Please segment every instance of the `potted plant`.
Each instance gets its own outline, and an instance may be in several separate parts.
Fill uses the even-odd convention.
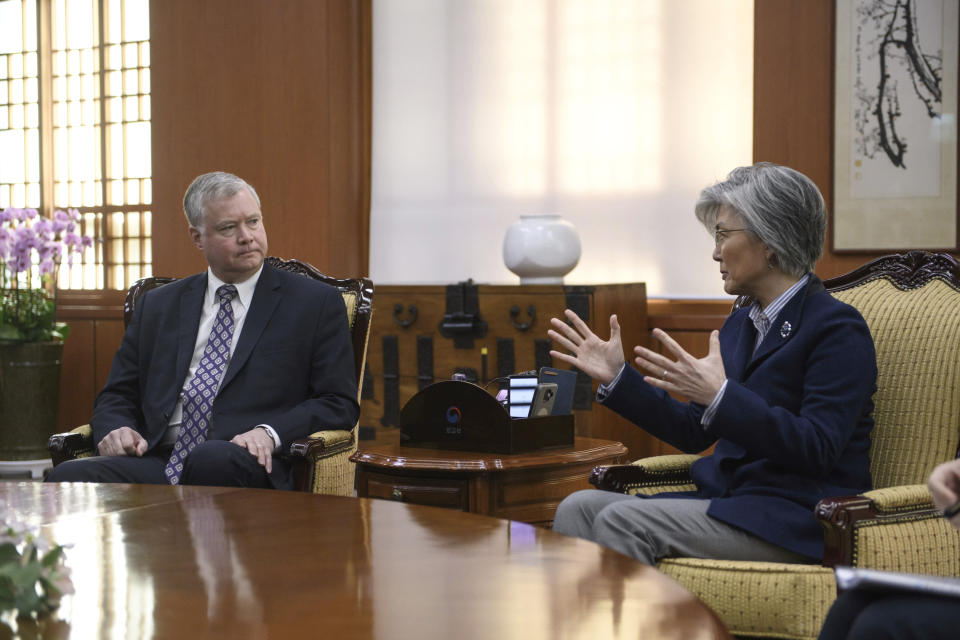
[[[56,320],[57,274],[62,261],[69,263],[86,248],[92,246],[92,238],[78,234],[79,211],[55,211],[53,218],[40,217],[36,210],[8,208],[0,212],[0,459],[14,461],[46,458],[46,440],[56,429],[61,354],[69,328]]]
[[[6,511],[0,508],[0,630],[15,631],[31,631],[29,623],[21,630],[16,619],[41,619],[59,606],[61,597],[75,592],[64,559],[65,546],[51,543],[41,536],[39,528],[7,517]]]

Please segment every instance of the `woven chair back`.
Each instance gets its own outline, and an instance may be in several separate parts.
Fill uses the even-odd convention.
[[[960,432],[960,290],[947,278],[932,277],[920,286],[905,289],[897,284],[895,278],[878,277],[840,291],[831,291],[835,297],[857,308],[866,320],[874,340],[877,355],[878,375],[871,449],[871,472],[875,488],[925,483],[928,475],[938,463],[956,457]]]

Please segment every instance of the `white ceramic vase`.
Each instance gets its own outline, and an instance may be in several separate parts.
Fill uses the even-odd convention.
[[[520,220],[509,226],[504,237],[503,250],[503,259],[507,268],[520,277],[520,284],[562,284],[564,275],[570,272],[578,263],[581,253],[580,239],[574,225],[554,214],[520,216]]]

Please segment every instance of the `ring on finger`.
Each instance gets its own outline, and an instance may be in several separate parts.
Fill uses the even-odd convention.
[[[665,369],[663,372],[662,376],[662,380],[665,381],[667,381],[668,373],[669,372]]]

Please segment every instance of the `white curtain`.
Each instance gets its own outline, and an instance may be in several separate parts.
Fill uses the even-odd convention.
[[[504,231],[521,214],[558,213],[578,227],[582,246],[580,264],[564,279],[568,284],[646,281],[650,297],[723,297],[718,271],[711,259],[712,239],[692,216],[699,189],[725,176],[732,167],[751,163],[753,0],[374,0],[373,141],[373,180],[371,222],[371,275],[376,283],[450,283],[471,278],[478,282],[515,284],[519,280],[504,267],[501,253]]]

